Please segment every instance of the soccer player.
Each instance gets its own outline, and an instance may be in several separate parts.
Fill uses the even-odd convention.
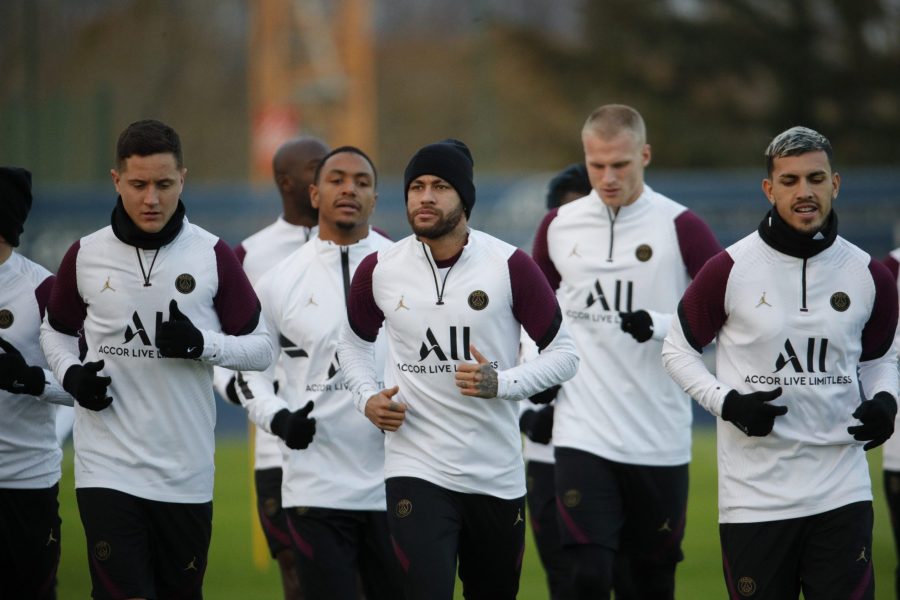
[[[838,235],[838,218],[832,207],[842,181],[834,169],[832,147],[823,135],[804,127],[793,127],[776,136],[765,151],[768,173],[761,188],[772,206],[756,230],[709,261],[685,293],[664,346],[664,365],[675,380],[717,418],[719,528],[728,596],[761,599],[832,598],[873,599],[872,532],[872,492],[865,452],[883,443],[893,433],[898,389],[897,356],[892,346],[898,312],[896,283],[884,265]],[[716,376],[708,372],[701,358],[702,348],[716,339]]]
[[[271,339],[281,341],[281,364],[284,368],[278,394],[273,393],[274,371],[241,374],[236,388],[253,421],[282,438],[290,449],[285,456],[282,495],[299,570],[301,587],[306,600],[356,600],[359,596],[357,572],[361,577],[366,599],[375,600],[402,598],[399,569],[388,534],[383,477],[385,437],[354,409],[352,394],[343,383],[341,367],[336,355],[339,336],[347,320],[345,306],[353,273],[365,256],[392,244],[368,225],[376,200],[376,171],[367,155],[357,147],[343,146],[332,151],[323,158],[311,189],[312,206],[318,209],[318,228],[311,241],[279,263],[261,278],[257,287]],[[378,371],[383,370],[383,343],[379,343]]]
[[[39,344],[40,326],[54,278],[46,269],[15,252],[32,204],[31,172],[21,168],[0,166],[0,351],[0,404],[3,414],[0,424],[0,573],[0,598],[52,599],[56,597],[56,572],[60,557],[60,519],[58,511],[58,493],[62,452],[55,435],[55,414],[59,405],[72,405],[74,399],[65,392],[51,373]]]
[[[407,600],[427,600],[452,597],[458,561],[466,598],[515,599],[524,546],[525,484],[517,401],[572,377],[579,362],[569,335],[562,326],[559,306],[539,269],[527,254],[500,240],[467,226],[476,199],[471,153],[464,143],[450,139],[423,147],[410,159],[404,174],[407,215],[414,234],[366,258],[355,272],[348,302],[349,327],[344,333],[338,353],[346,382],[356,395],[357,409],[385,433],[385,470],[388,517],[394,548],[402,567]],[[537,344],[541,354],[536,359],[516,366],[521,326]],[[372,352],[381,326],[388,341],[384,386]]]
[[[316,170],[322,159],[328,152],[328,147],[316,137],[305,136],[290,140],[278,148],[273,158],[273,175],[282,203],[282,213],[275,222],[252,235],[239,244],[235,251],[251,283],[255,285],[266,271],[307,242],[317,222],[317,210],[311,205],[309,188],[313,183]],[[254,441],[254,475],[258,515],[271,555],[278,562],[285,600],[300,600],[301,596],[297,572],[281,497],[282,477],[282,450],[276,437],[256,426]],[[236,377],[234,372],[223,368],[215,368],[216,387],[222,396],[235,404],[240,404],[235,387]],[[281,367],[276,365],[275,381],[279,382],[285,379]]]
[[[575,378],[563,385],[555,403],[553,435],[556,463],[556,489],[563,545],[573,564],[573,584],[577,598],[608,598],[614,588],[617,597],[674,598],[676,565],[682,558],[681,543],[685,527],[691,436],[691,401],[671,380],[661,365],[662,342],[681,294],[701,266],[721,248],[707,225],[689,209],[652,189],[644,181],[644,171],[652,158],[644,122],[637,110],[625,105],[604,105],[591,112],[581,131],[586,167],[593,191],[588,195],[548,213],[536,233],[533,255],[557,293],[583,362]]]
[[[153,119],[131,123],[119,136],[112,180],[119,195],[109,225],[75,242],[62,260],[42,327],[41,344],[54,372],[77,402],[74,432],[76,498],[86,537],[94,598],[201,598],[211,532],[215,409],[212,384],[212,365],[238,369],[265,369],[272,361],[273,349],[260,319],[259,301],[232,251],[223,240],[188,222],[181,198],[185,177],[180,140],[173,128]],[[79,359],[77,335],[83,329],[87,355]]]
[[[883,450],[883,485],[890,515],[895,547],[895,556],[900,557],[900,436],[894,435],[885,442]],[[900,291],[900,249],[894,249],[883,261],[890,271]],[[895,569],[894,579],[895,583],[895,597],[900,599],[900,564]],[[895,348],[900,347],[900,330],[895,336]]]
[[[537,393],[531,401],[522,402],[520,418],[520,430],[525,434],[523,452],[526,464],[527,501],[532,530],[540,559],[545,571],[551,600],[568,600],[571,596],[571,563],[563,551],[557,520],[556,496],[554,477],[554,449],[551,438],[555,407],[552,402],[559,388],[555,385],[552,389]],[[550,180],[546,197],[547,209],[551,210],[587,195],[592,190],[584,163],[578,163],[569,166]],[[523,335],[523,358],[530,359],[536,354],[536,346]]]

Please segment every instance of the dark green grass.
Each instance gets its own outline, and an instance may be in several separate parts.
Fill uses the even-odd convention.
[[[249,497],[249,456],[244,439],[221,439],[218,444],[213,533],[209,566],[205,581],[205,597],[211,600],[238,600],[275,599],[280,597],[280,584],[274,562],[265,571],[256,570],[252,564],[250,524],[252,516]],[[677,597],[688,599],[726,598],[722,579],[717,527],[715,455],[715,439],[713,430],[704,428],[695,430],[688,520],[684,544],[685,560],[679,567],[677,578]],[[61,514],[63,521],[62,556],[59,573],[58,600],[81,600],[91,597],[83,534],[74,499],[72,468],[72,448],[67,447],[60,496]],[[895,561],[888,518],[883,498],[880,469],[881,456],[879,448],[869,455],[875,489],[875,526],[874,547],[877,599],[893,598],[891,578]],[[523,600],[546,600],[547,596],[542,570],[532,542],[529,537],[521,581],[519,598]],[[455,598],[463,598],[458,584]]]

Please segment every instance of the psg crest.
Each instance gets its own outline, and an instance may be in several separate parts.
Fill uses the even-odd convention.
[[[0,328],[5,329],[9,328],[13,324],[14,320],[13,314],[10,310],[6,309],[2,309],[0,312]]]
[[[652,257],[653,251],[649,245],[645,244],[642,244],[637,247],[635,254],[636,258],[641,262],[647,262]]]
[[[178,291],[183,294],[191,293],[196,288],[196,282],[193,276],[187,273],[179,275],[176,279],[175,286]]]
[[[851,302],[849,297],[846,293],[842,292],[836,292],[831,296],[830,301],[831,307],[838,312],[842,312],[846,311],[849,307]]]
[[[487,307],[489,300],[488,296],[483,290],[477,290],[470,293],[468,297],[468,304],[473,310],[480,311]]]

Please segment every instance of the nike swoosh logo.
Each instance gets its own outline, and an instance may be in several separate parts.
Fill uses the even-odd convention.
[[[188,354],[193,353],[196,348],[197,347],[188,347],[186,351]]]

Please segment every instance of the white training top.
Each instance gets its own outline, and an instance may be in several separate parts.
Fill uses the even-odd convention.
[[[613,213],[595,192],[548,213],[537,232],[533,254],[557,293],[566,322],[583,359],[578,374],[564,385],[555,402],[553,439],[555,446],[574,448],[620,463],[659,466],[683,465],[690,461],[692,412],[689,398],[667,374],[661,364],[662,342],[679,299],[690,281],[708,259],[721,250],[708,226],[689,210],[646,186],[637,200]],[[629,312],[645,309],[653,319],[653,337],[641,344],[621,329],[619,312]]]
[[[408,405],[405,421],[398,431],[386,433],[385,478],[404,476],[420,478],[450,490],[510,499],[525,495],[525,480],[516,401],[572,377],[579,363],[571,338],[562,326],[558,305],[540,270],[523,251],[481,232],[469,229],[468,242],[456,257],[436,263],[427,245],[410,236],[366,259],[355,273],[348,304],[350,325],[343,334],[339,355],[346,383],[355,391],[360,412],[368,398],[382,389],[373,361],[371,347],[383,322],[388,340],[384,387],[400,386],[396,399]],[[459,362],[473,362],[469,346],[475,346],[498,370],[498,396],[490,399],[463,396],[455,385],[454,372]],[[521,325],[537,343],[542,352],[535,360],[516,366]]]
[[[22,356],[27,365],[44,368],[45,390],[39,397],[0,390],[0,405],[3,411],[0,429],[0,488],[27,489],[44,489],[53,486],[61,477],[60,463],[62,455],[55,433],[55,416],[58,404],[71,406],[73,399],[62,388],[50,371],[39,344],[40,326],[54,278],[47,269],[14,252],[0,266],[0,338],[15,348]]]
[[[895,422],[895,432],[883,446],[883,469],[893,471],[900,471],[900,412],[898,412],[898,416]],[[884,261],[897,283],[898,291],[900,293],[900,258],[900,248],[893,250]],[[900,329],[899,327],[895,337],[894,345],[896,350],[900,350]]]
[[[860,384],[867,399],[884,390],[897,398],[898,380],[895,351],[891,349],[897,314],[897,292],[885,267],[839,236],[825,249],[806,259],[780,252],[756,231],[710,260],[686,292],[664,346],[664,364],[675,380],[713,415],[720,416],[724,398],[732,389],[745,393],[783,388],[783,394],[772,403],[788,407],[788,413],[775,419],[773,431],[765,437],[750,437],[722,418],[717,420],[719,517],[721,523],[763,522],[810,516],[873,497],[863,447],[846,430],[859,422],[851,416],[861,402]],[[715,377],[706,370],[699,353],[714,337],[717,343]]]
[[[212,365],[244,369],[264,369],[271,363],[273,350],[259,317],[258,299],[231,249],[219,239],[184,219],[180,232],[172,241],[157,250],[141,250],[118,239],[109,226],[86,236],[72,246],[61,263],[41,333],[41,343],[51,367],[59,379],[79,360],[76,334],[83,328],[87,351],[83,362],[105,360],[101,375],[112,377],[108,391],[113,404],[101,411],[89,411],[76,403],[74,434],[76,487],[105,487],[154,501],[198,503],[212,500],[215,406],[212,385]],[[169,318],[169,304],[175,298],[179,308],[203,334],[204,347],[199,360],[160,357],[154,341],[158,324]]]
[[[242,373],[238,389],[252,420],[269,432],[274,414],[285,408],[295,412],[312,399],[314,408],[310,416],[316,419],[316,434],[310,446],[303,450],[285,450],[282,484],[282,504],[286,507],[316,507],[351,510],[385,510],[384,473],[384,434],[354,408],[354,397],[344,383],[337,352],[339,338],[346,321],[346,301],[352,275],[366,255],[391,245],[391,241],[371,229],[367,237],[350,246],[341,246],[317,237],[289,256],[261,278],[257,287],[270,336],[281,341],[280,363],[285,368],[278,395],[272,393],[273,369],[258,373]],[[384,344],[380,337],[376,345],[376,369],[383,372]]]
[[[255,287],[262,275],[309,240],[311,229],[305,226],[291,225],[281,215],[276,221],[243,240],[234,250],[249,280]],[[254,468],[258,470],[273,468],[281,468],[283,446],[278,438],[256,425],[254,453]],[[225,388],[235,372],[226,369],[215,367],[214,378],[217,390],[224,398],[226,393]],[[280,382],[284,379],[280,360],[275,369],[275,380]]]

